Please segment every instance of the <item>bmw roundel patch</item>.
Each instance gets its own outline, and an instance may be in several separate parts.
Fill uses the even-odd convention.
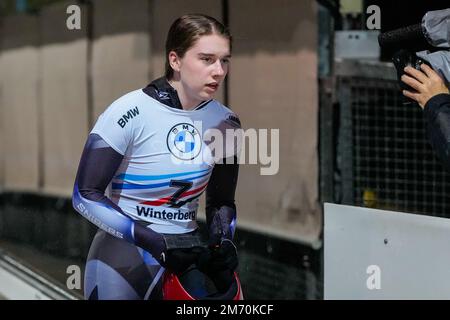
[[[172,154],[177,158],[183,160],[191,160],[198,156],[201,150],[202,140],[199,131],[192,125],[188,123],[181,123],[172,127],[169,132],[167,136],[167,144],[168,148]]]

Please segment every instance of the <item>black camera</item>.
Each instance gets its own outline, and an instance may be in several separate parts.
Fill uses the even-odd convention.
[[[401,90],[416,91],[401,81],[401,76],[405,74],[404,69],[407,65],[421,71],[420,64],[426,64],[437,72],[441,74],[448,84],[450,77],[450,35],[448,29],[450,18],[450,8],[447,9],[427,12],[422,19],[421,23],[382,33],[378,36],[378,41],[381,47],[392,50],[394,53],[392,60],[397,71],[397,75]],[[406,104],[414,103],[411,99],[404,97],[402,102]]]
[[[401,90],[407,90],[412,92],[416,91],[401,80],[402,75],[405,74],[404,69],[405,67],[409,66],[417,70],[421,71],[420,64],[426,64],[431,67],[428,62],[418,57],[415,53],[408,50],[403,49],[398,51],[393,55],[392,60],[397,72],[397,76]],[[415,102],[408,97],[403,96],[403,104],[410,104]]]

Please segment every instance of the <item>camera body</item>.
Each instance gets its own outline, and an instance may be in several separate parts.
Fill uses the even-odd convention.
[[[402,75],[405,74],[404,69],[405,67],[409,66],[415,69],[420,71],[420,64],[426,64],[431,67],[429,63],[423,59],[419,58],[414,52],[408,50],[402,49],[393,54],[392,61],[395,67],[397,72],[397,76],[398,80],[401,90],[407,90],[412,92],[416,91],[401,80]],[[415,102],[407,97],[403,97],[403,104],[410,104]]]
[[[448,32],[450,25],[450,8],[447,9],[427,12],[423,17],[421,22],[416,24],[382,33],[378,36],[378,41],[381,47],[393,50],[396,53],[391,57],[396,69],[401,90],[416,91],[402,82],[401,77],[404,73],[404,67],[409,66],[421,71],[420,65],[424,63],[433,69],[441,75],[447,83],[450,82],[450,33]],[[412,99],[404,98],[404,104],[412,103]]]

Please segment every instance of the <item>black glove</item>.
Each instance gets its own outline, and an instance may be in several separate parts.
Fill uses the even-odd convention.
[[[196,263],[200,255],[208,249],[198,247],[193,248],[172,249],[162,252],[160,257],[159,262],[163,267],[177,274],[181,274],[186,270],[192,265]]]
[[[208,223],[209,227],[209,246],[218,246],[223,239],[227,239],[232,240],[233,234],[232,236],[231,224],[236,215],[235,209],[227,206],[222,206],[219,210],[215,209],[215,211],[211,219]]]
[[[164,267],[176,273],[180,273],[187,269],[192,264],[196,262],[200,253],[206,250],[205,248],[206,244],[201,238],[200,234],[197,232],[193,232],[185,234],[164,234],[158,233],[148,228],[144,225],[140,223],[136,223],[134,229],[136,244],[148,252]]]
[[[219,292],[225,292],[229,289],[232,282],[234,272],[238,265],[238,261],[237,250],[234,244],[231,240],[225,239],[217,247],[209,247],[209,250],[205,251],[200,254],[197,262],[197,266],[199,270],[207,275],[214,283]]]
[[[223,206],[218,209],[214,209],[207,217],[207,223],[209,227],[209,250],[204,252],[200,255],[197,263],[198,269],[209,276],[214,283],[219,292],[224,292],[228,290],[233,280],[233,274],[238,265],[238,259],[236,247],[232,241],[233,234],[231,225],[236,216],[236,209],[228,206]]]
[[[200,270],[206,273],[216,272],[226,270],[234,271],[238,265],[238,261],[237,250],[234,244],[231,240],[223,240],[219,246],[215,247],[210,247],[209,250],[202,251],[198,256],[197,265]]]
[[[211,259],[210,268],[214,270],[229,270],[233,271],[237,268],[238,264],[237,248],[231,240],[224,239],[219,246],[212,249],[211,252]]]
[[[177,274],[181,273],[197,262],[199,256],[207,250],[205,242],[202,240],[199,232],[192,232],[194,233],[180,234],[162,234],[165,245],[165,250],[162,251],[158,262],[164,267],[172,271]]]

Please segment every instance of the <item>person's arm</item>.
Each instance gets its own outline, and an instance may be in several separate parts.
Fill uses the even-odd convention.
[[[109,183],[112,179],[122,160],[123,156],[112,148],[97,134],[90,134],[86,143],[80,162],[74,187],[72,200],[73,206],[81,215],[100,228],[115,236],[138,246],[149,252],[161,263],[161,253],[165,250],[165,243],[162,235],[138,223],[125,214],[123,211],[104,194]]]
[[[232,275],[238,264],[237,249],[233,242],[236,225],[236,218],[235,193],[238,176],[239,167],[236,155],[233,158],[233,164],[227,163],[225,158],[222,163],[215,164],[206,192],[206,220],[209,233],[209,246],[211,250],[208,254],[201,257],[198,263],[199,269],[210,275],[219,291],[221,292],[228,289],[232,280]]]
[[[450,94],[438,94],[428,100],[424,107],[424,113],[427,123],[427,131],[430,143],[441,161],[448,170],[450,170]]]
[[[404,95],[416,101],[424,110],[424,114],[427,124],[427,131],[430,142],[434,150],[444,165],[450,170],[450,97],[449,90],[446,86],[443,79],[433,69],[423,63],[421,66],[422,72],[406,66],[405,71],[408,75],[402,75],[402,81],[411,86],[417,92],[403,91]]]
[[[218,245],[224,239],[233,240],[236,224],[236,219],[237,215],[235,203],[235,193],[238,177],[239,165],[236,157],[232,158],[233,163],[227,163],[225,158],[222,163],[216,164],[211,175],[206,192],[206,220],[209,232],[210,242],[211,245]]]

